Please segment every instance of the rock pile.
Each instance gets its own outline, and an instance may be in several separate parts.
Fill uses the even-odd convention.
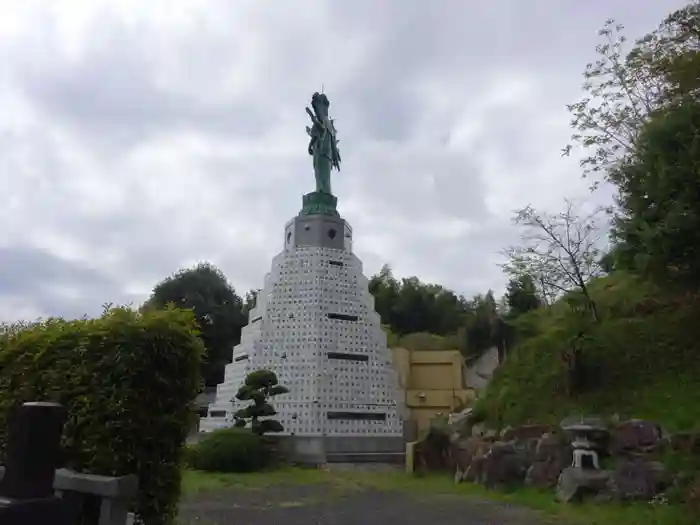
[[[522,485],[554,490],[558,499],[564,502],[578,501],[585,498],[600,501],[655,500],[676,481],[656,458],[662,451],[670,449],[686,453],[700,453],[700,436],[686,434],[669,436],[654,422],[634,419],[617,423],[610,428],[599,418],[567,419],[560,426],[529,425],[506,429],[498,432],[461,420],[458,429],[452,429],[449,450],[442,449],[437,455],[443,459],[436,465],[434,452],[428,452],[429,446],[424,442],[416,449],[430,461],[416,461],[418,466],[430,470],[428,463],[443,471],[451,468],[456,483],[465,482],[479,483],[489,488],[510,488]]]

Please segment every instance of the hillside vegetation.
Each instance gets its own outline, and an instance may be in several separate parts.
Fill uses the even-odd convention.
[[[700,388],[696,380],[700,377],[700,295],[675,295],[622,271],[591,282],[590,291],[599,309],[600,322],[588,327],[582,351],[583,365],[587,370],[587,384],[575,397],[567,393],[567,368],[563,356],[577,330],[577,316],[563,299],[551,307],[537,309],[518,318],[514,323],[516,330],[516,342],[484,395],[477,404],[477,413],[493,426],[500,427],[531,422],[557,422],[564,417],[577,414],[634,416],[659,421],[668,431],[697,430],[700,423],[697,408],[700,403]]]

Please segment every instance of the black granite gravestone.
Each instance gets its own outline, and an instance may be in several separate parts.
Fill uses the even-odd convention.
[[[31,402],[18,407],[11,415],[8,422],[8,440],[4,458],[5,471],[0,483],[0,524],[5,525],[72,525],[71,511],[67,503],[54,495],[53,483],[56,469],[59,465],[60,457],[60,441],[65,415],[65,409],[57,403]]]

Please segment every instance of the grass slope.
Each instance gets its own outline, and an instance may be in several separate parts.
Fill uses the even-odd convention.
[[[556,423],[564,417],[577,414],[634,416],[659,421],[668,431],[699,430],[698,409],[700,397],[700,297],[675,295],[627,274],[618,273],[598,280],[590,286],[599,310],[601,322],[591,330],[585,349],[586,363],[596,363],[600,370],[599,383],[574,399],[566,395],[566,368],[561,356],[575,330],[575,319],[568,305],[561,301],[548,309],[539,309],[516,320],[519,339],[475,408],[487,422],[496,427],[534,422]]]

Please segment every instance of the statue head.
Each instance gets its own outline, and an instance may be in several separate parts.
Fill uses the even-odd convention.
[[[328,112],[330,103],[326,95],[321,93],[315,92],[312,97],[311,104],[317,114],[323,116],[328,116]]]

